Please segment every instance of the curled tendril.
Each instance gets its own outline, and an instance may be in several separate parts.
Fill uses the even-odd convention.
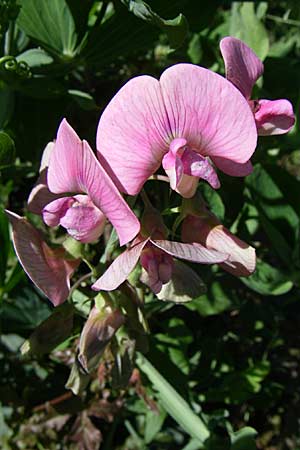
[[[11,56],[7,56],[0,58],[0,70],[2,71],[16,74],[17,76],[21,78],[26,79],[30,78],[32,75],[30,68],[26,62],[22,61],[17,61],[15,57]]]

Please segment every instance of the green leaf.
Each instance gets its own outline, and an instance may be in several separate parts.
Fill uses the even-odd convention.
[[[158,412],[156,411],[148,410],[146,415],[145,422],[146,422],[144,434],[144,439],[146,444],[147,444],[151,443],[157,434],[161,429],[165,420],[166,416],[167,415],[165,410],[161,408]]]
[[[268,166],[263,167],[257,163],[252,174],[246,178],[246,185],[250,190],[253,202],[259,213],[260,222],[271,242],[274,250],[287,267],[293,266],[293,249],[298,246],[299,238],[299,230],[300,220],[294,208],[289,204],[287,196],[291,197],[294,196],[293,192],[299,185],[298,181],[288,184],[292,193],[287,194],[286,177],[282,178],[282,173]],[[280,185],[276,182],[281,178]],[[293,203],[296,203],[294,198]]]
[[[30,336],[23,349],[24,352],[30,351],[35,354],[40,355],[48,353],[69,337],[73,326],[73,315],[74,310],[72,305],[65,303],[54,310],[53,314],[41,323],[37,327]]]
[[[241,280],[246,286],[262,295],[269,295],[276,296],[285,294],[291,290],[293,286],[293,282],[283,273],[279,270],[265,262],[261,261],[257,261],[256,270],[250,277],[246,278],[241,278]]]
[[[245,427],[240,430],[236,432],[231,435],[231,450],[256,450],[255,437],[256,439],[257,434],[256,430],[250,427]]]
[[[201,35],[195,33],[189,43],[188,50],[187,52],[190,59],[193,64],[200,64],[201,60],[203,56],[203,51],[201,41]]]
[[[65,0],[23,0],[21,10],[17,22],[20,28],[31,38],[50,52],[58,56],[62,56],[68,59],[74,57],[77,40],[74,21],[69,8]]]
[[[37,48],[35,49],[31,49],[24,52],[17,56],[17,61],[23,61],[27,63],[30,68],[40,68],[40,67],[52,64],[54,61],[52,57],[46,52],[42,49],[41,48]]]
[[[163,407],[168,413],[192,438],[196,439],[202,444],[209,436],[209,431],[204,423],[192,410],[186,402],[171,385],[143,355],[138,354],[136,362],[141,371],[145,373],[153,385],[157,392],[157,395]]]
[[[250,47],[251,47],[260,59],[264,60],[268,54],[269,46],[269,41],[266,29],[257,16],[255,9],[255,2],[232,2],[232,10],[230,28],[230,35],[242,40]]]
[[[215,281],[208,286],[208,290],[206,294],[198,297],[192,302],[187,304],[186,307],[189,309],[198,311],[202,316],[208,316],[221,313],[226,310],[232,306],[232,294],[227,292],[222,282]]]
[[[222,199],[220,195],[216,190],[212,188],[207,184],[203,183],[202,189],[202,193],[205,200],[206,201],[211,212],[217,216],[221,221],[223,221],[225,214],[225,207]]]
[[[206,286],[196,272],[187,265],[179,261],[175,261],[171,280],[167,283],[163,285],[161,291],[156,295],[160,300],[171,301],[177,303],[181,303],[188,302],[194,299],[206,291]]]
[[[15,146],[14,142],[8,134],[4,132],[0,132],[0,169],[13,164],[15,160]]]
[[[22,330],[30,330],[35,328],[51,314],[50,306],[44,301],[31,289],[26,287],[19,291],[15,298],[12,300],[3,302],[1,312],[2,326],[4,330],[8,330],[11,332]]]
[[[137,17],[149,23],[162,29],[168,36],[170,44],[172,48],[177,48],[182,44],[186,37],[188,30],[188,24],[186,18],[181,14],[174,18],[170,20],[166,20],[162,18],[156,13],[154,12],[148,4],[141,0],[121,0],[122,2],[128,9],[131,12]]]

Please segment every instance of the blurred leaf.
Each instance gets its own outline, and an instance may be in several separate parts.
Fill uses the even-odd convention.
[[[281,189],[277,184],[274,174],[282,173],[282,169],[271,169],[267,166],[263,168],[260,164],[256,165],[252,174],[246,178],[246,184],[249,188],[255,205],[259,213],[260,222],[263,227],[273,246],[273,249],[288,267],[293,263],[292,254],[293,247],[299,243],[299,218],[291,205],[289,205],[287,200]],[[297,181],[291,179],[290,183],[291,187],[289,196],[293,196],[294,184],[298,185]],[[285,182],[280,185],[285,186],[287,176]],[[287,192],[286,186],[284,189]]]
[[[256,450],[256,446],[255,439],[257,435],[257,433],[253,428],[249,427],[245,427],[240,430],[236,432],[231,435],[231,450]]]
[[[11,117],[13,111],[14,103],[14,95],[12,91],[5,83],[1,83],[0,86],[0,130],[4,128],[9,121]]]
[[[255,11],[255,2],[232,2],[232,10],[230,28],[230,35],[240,39],[245,42],[248,46],[252,48],[257,55],[261,60],[265,59],[268,53],[269,47],[269,41],[267,32],[262,22],[258,18]]]
[[[55,309],[53,313],[46,320],[39,324],[30,336],[23,347],[23,353],[29,351],[35,354],[40,355],[48,353],[69,337],[73,326],[73,312],[74,310],[72,305],[65,303]]]
[[[54,62],[53,58],[46,52],[43,49],[39,48],[35,48],[37,49],[33,49],[27,50],[19,55],[15,58],[19,61],[23,61],[27,63],[30,67],[31,68],[39,68],[39,67],[51,64]]]
[[[186,37],[188,29],[188,24],[186,18],[180,13],[176,18],[169,20],[162,19],[158,14],[154,12],[148,4],[141,0],[121,0],[122,2],[128,9],[131,12],[137,17],[149,23],[162,29],[168,36],[170,44],[172,48],[177,48],[182,44]]]
[[[8,134],[2,131],[0,133],[0,169],[2,168],[13,164],[15,160],[15,146],[14,142]]]
[[[158,396],[162,405],[174,420],[193,438],[198,439],[199,443],[203,443],[208,438],[209,434],[207,427],[202,421],[192,410],[187,403],[169,383],[143,355],[139,354],[137,358],[137,364],[141,371],[145,373],[157,391]]]
[[[198,311],[202,316],[208,316],[221,313],[231,307],[235,299],[230,296],[230,293],[227,293],[224,286],[221,282],[215,281],[208,285],[206,294],[202,295],[197,298],[193,300],[193,302],[187,304],[186,307],[189,309]]]
[[[257,261],[256,271],[250,277],[241,279],[242,282],[251,289],[263,295],[272,295],[276,296],[285,294],[291,290],[293,286],[293,282],[284,274],[279,270],[271,266],[267,263],[262,261]]]
[[[57,56],[62,56],[68,58],[74,56],[77,39],[73,17],[65,0],[23,0],[21,10],[17,21],[19,26],[26,34],[51,53],[53,53]]]
[[[195,33],[189,43],[188,50],[187,52],[190,59],[193,64],[200,64],[203,55],[203,51],[201,43],[201,38],[200,34]]]
[[[85,92],[77,90],[72,89],[68,89],[68,93],[80,107],[84,110],[89,111],[97,109],[97,106],[93,97],[89,94]]]
[[[50,315],[51,311],[50,307],[44,299],[44,301],[31,289],[26,287],[19,291],[13,300],[2,302],[1,317],[3,330],[16,331],[33,329],[37,326]]]
[[[144,439],[146,444],[147,444],[151,443],[157,434],[161,429],[165,420],[166,416],[167,415],[165,410],[161,408],[158,412],[149,410],[147,411],[145,421],[146,422],[144,434]]]
[[[177,303],[189,302],[205,292],[206,290],[206,286],[196,272],[187,265],[179,261],[175,261],[171,280],[167,283],[163,285],[161,291],[156,295],[160,300],[171,301]]]
[[[224,220],[225,212],[225,207],[222,199],[219,193],[214,189],[210,187],[207,183],[203,183],[202,189],[202,193],[205,200],[206,201],[211,212],[214,214],[222,221]]]

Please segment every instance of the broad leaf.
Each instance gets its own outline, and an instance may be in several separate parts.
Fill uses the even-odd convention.
[[[72,58],[75,53],[77,38],[74,21],[69,8],[65,0],[23,0],[21,11],[18,18],[18,25],[27,35],[50,52],[57,56],[61,56],[65,58]]]

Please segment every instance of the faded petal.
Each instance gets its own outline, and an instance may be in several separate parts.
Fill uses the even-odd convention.
[[[259,135],[277,135],[287,133],[293,126],[295,122],[295,117],[291,103],[285,99],[271,101],[262,99],[258,101],[259,105],[259,109],[255,114],[255,119]]]
[[[47,204],[60,197],[62,195],[52,193],[49,189],[47,185],[47,168],[44,168],[40,174],[36,183],[30,193],[27,201],[28,209],[31,212],[38,215],[41,215],[43,209]]]
[[[213,249],[209,249],[198,243],[183,243],[165,240],[151,240],[151,243],[162,250],[163,250],[170,255],[193,262],[204,264],[209,264],[220,263],[224,261],[228,258],[228,254],[222,251],[218,251]]]
[[[66,300],[69,294],[70,284],[70,278],[79,264],[79,260],[68,260],[64,259],[65,253],[63,249],[52,249],[44,242],[39,233],[26,219],[15,214],[9,211],[6,211],[13,228],[13,241],[15,250],[18,258],[24,270],[32,281],[50,300],[55,307]]]
[[[127,243],[135,237],[140,228],[139,222],[97,159],[86,141],[81,141],[75,132],[65,119],[61,123],[58,132],[55,147],[51,155],[48,172],[48,184],[51,191],[55,193],[86,193],[92,201],[102,212],[108,219],[116,229],[120,240],[120,245]]]
[[[138,193],[145,182],[159,167],[165,154],[169,151],[172,140],[185,139],[192,150],[204,156],[219,156],[241,163],[248,161],[255,149],[257,138],[257,133],[252,112],[247,102],[232,84],[222,77],[206,69],[190,64],[178,64],[169,68],[162,74],[160,81],[148,76],[137,77],[129,81],[115,96],[105,109],[100,119],[97,134],[98,157],[112,176],[121,191],[134,195]]]
[[[189,242],[199,242],[208,248],[217,250],[228,254],[229,256],[227,260],[220,264],[223,269],[236,276],[248,276],[252,274],[255,269],[256,262],[255,249],[235,236],[228,230],[212,215],[210,216],[212,217],[204,218],[193,216],[188,216],[184,221],[182,227],[182,240]]]
[[[231,82],[239,89],[246,99],[250,99],[253,86],[262,74],[264,69],[263,64],[251,48],[248,47],[245,43],[238,39],[231,37],[224,37],[220,43],[220,48],[225,64],[226,78]]]
[[[140,257],[142,250],[150,239],[146,239],[133,245],[116,258],[101,277],[92,285],[92,289],[99,291],[101,290],[110,291],[115,289],[127,279],[129,275],[136,265]]]
[[[217,167],[226,174],[231,176],[242,177],[249,175],[253,171],[253,167],[251,162],[250,160],[244,163],[237,163],[227,159],[218,157],[216,157],[212,158],[212,160]]]

